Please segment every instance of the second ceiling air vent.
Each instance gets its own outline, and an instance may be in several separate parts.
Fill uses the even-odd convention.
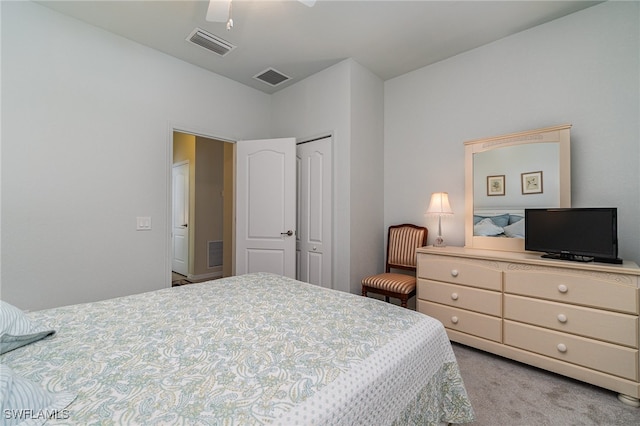
[[[291,79],[287,76],[276,70],[272,68],[268,68],[254,76],[254,78],[272,86],[276,86],[285,82]]]
[[[218,55],[224,56],[232,50],[236,48],[236,46],[225,40],[214,35],[199,28],[195,28],[186,40]]]

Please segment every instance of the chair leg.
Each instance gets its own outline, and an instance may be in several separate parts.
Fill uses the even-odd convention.
[[[407,308],[408,299],[408,295],[403,295],[401,298],[401,305],[403,308]]]
[[[367,290],[365,286],[362,286],[362,296],[367,297]]]

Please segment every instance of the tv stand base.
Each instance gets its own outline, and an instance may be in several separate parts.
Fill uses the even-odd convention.
[[[548,253],[540,256],[543,258],[558,260],[572,261],[577,262],[594,262],[614,264],[622,264],[623,260],[619,258],[612,259],[606,258],[600,258],[587,256],[583,256],[570,254],[561,254]]]

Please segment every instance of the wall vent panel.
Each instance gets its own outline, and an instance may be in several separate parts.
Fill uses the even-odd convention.
[[[274,87],[279,85],[291,79],[282,73],[272,68],[269,68],[265,70],[252,77],[267,84]]]
[[[194,44],[220,56],[224,56],[234,49],[236,48],[236,46],[225,40],[199,28],[195,28],[186,40]]]
[[[222,266],[223,262],[223,241],[208,241],[208,268],[213,268]]]

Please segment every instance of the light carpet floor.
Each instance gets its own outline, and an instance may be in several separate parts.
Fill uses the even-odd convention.
[[[578,425],[640,425],[640,409],[625,405],[617,399],[617,393],[513,361],[465,346],[453,343],[453,347],[469,397],[474,408],[476,419],[473,425],[493,425],[526,426],[557,425],[561,426]]]

